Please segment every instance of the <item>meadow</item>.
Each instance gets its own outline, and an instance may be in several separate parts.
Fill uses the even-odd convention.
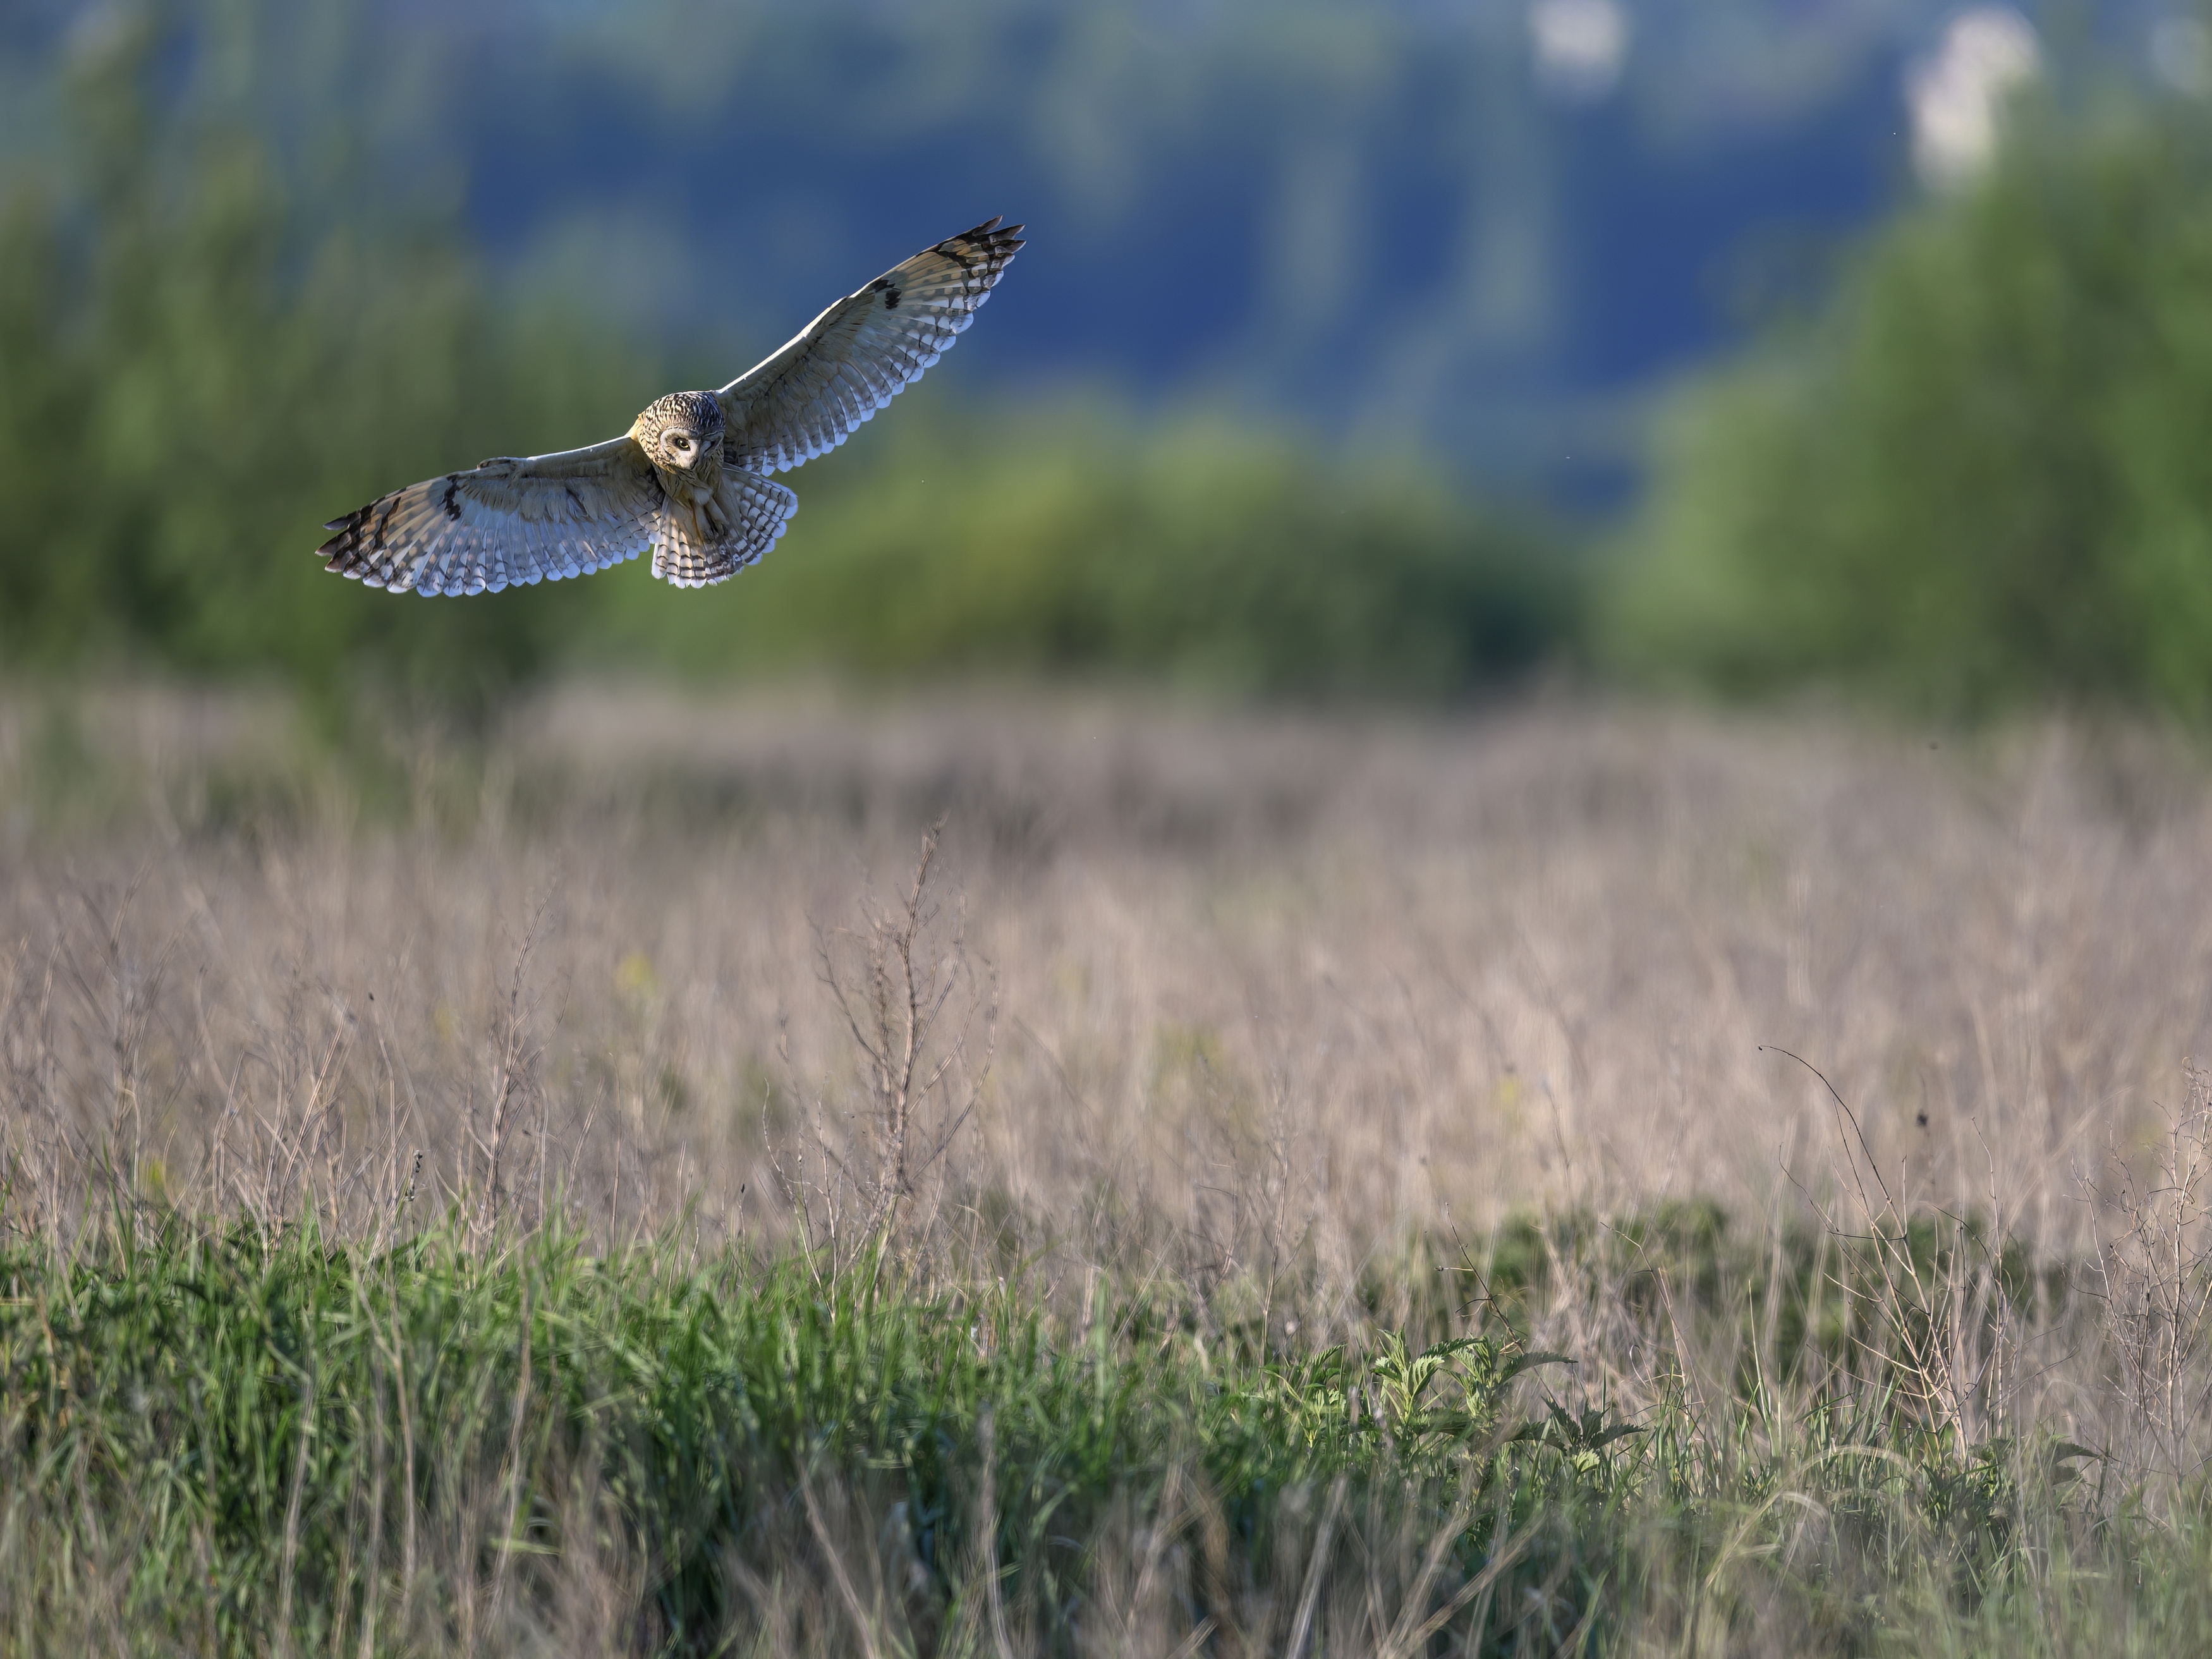
[[[1639,1653],[2178,1652],[2208,1639],[2204,1490],[2212,1091],[2203,1078],[2212,776],[2194,745],[2142,724],[2021,723],[1967,738],[1827,716],[1654,712],[1555,696],[1458,716],[1243,712],[1069,693],[705,693],[568,684],[466,732],[399,726],[332,744],[276,693],[21,692],[0,706],[0,1645],[12,1652]]]
[[[720,604],[619,575],[450,608],[368,600],[306,557],[326,515],[468,456],[588,442],[669,385],[715,383],[791,326],[770,284],[606,308],[641,242],[585,216],[540,283],[481,234],[467,182],[434,165],[438,79],[368,71],[366,19],[178,0],[11,35],[0,80],[22,88],[0,202],[0,1653],[1146,1655],[2148,1653],[2212,1650],[2205,1412],[2212,1383],[2212,955],[2204,470],[2212,136],[2198,97],[2126,94],[2056,59],[1979,185],[1929,194],[1793,283],[1756,343],[1572,444],[1486,322],[1346,431],[1278,369],[1146,388],[1080,344],[1065,254],[1181,211],[1087,162],[1135,58],[1070,51],[1064,93],[1024,103],[1026,24],[982,7],[931,97],[999,103],[1079,185],[977,338],[858,442],[806,471],[793,540]],[[1257,58],[1232,23],[1182,81],[1158,154],[1214,218],[1225,186],[1186,153],[1277,165],[1266,131],[1412,134],[1392,56],[1457,100],[1429,38],[1291,31]],[[729,59],[663,112],[695,148],[708,83],[739,64],[810,111],[857,70],[837,22],[732,19]],[[1618,516],[1480,491],[1482,477],[1584,444],[1650,466]],[[1327,356],[1326,406],[1351,409],[1328,305],[1259,331]],[[529,120],[584,106],[500,31]],[[875,219],[852,199],[780,239],[823,255]],[[1441,449],[1420,441],[1422,386],[1480,396]],[[876,127],[848,125],[873,189],[907,190]],[[485,125],[472,59],[420,46]],[[1655,697],[1769,696],[1761,713]]]

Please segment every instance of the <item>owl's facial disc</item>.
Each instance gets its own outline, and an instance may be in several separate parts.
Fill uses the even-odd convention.
[[[632,431],[658,465],[671,471],[694,471],[705,458],[716,453],[725,424],[720,406],[711,392],[678,392],[659,398],[638,417]]]

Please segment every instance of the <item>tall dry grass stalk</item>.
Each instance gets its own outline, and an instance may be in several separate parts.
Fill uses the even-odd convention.
[[[1711,1197],[1746,1238],[1824,1237],[1816,1279],[1872,1272],[1898,1316],[1860,1331],[1928,1421],[1974,1443],[2025,1412],[2052,1412],[2180,1482],[2198,1467],[2206,1253],[2203,1091],[2172,1103],[2185,1055],[2212,1051],[2212,782],[2195,751],[2138,730],[2047,725],[1962,744],[1846,726],[1559,706],[1455,720],[1215,715],[1105,702],[945,699],[878,708],[787,695],[719,702],[579,686],[525,711],[485,747],[414,736],[343,762],[303,747],[279,704],[148,692],[0,706],[0,1104],[8,1226],[67,1237],[91,1215],[186,1206],[380,1241],[454,1207],[487,1238],[561,1206],[604,1240],[802,1237],[846,1256],[895,1226],[912,1265],[1026,1276],[1080,1329],[1097,1279],[1183,1288],[1212,1326],[1309,1342],[1421,1316],[1419,1275],[1371,1271],[1410,1248],[1476,1256],[1513,1212],[1613,1214]],[[1541,1345],[1597,1357],[1623,1402],[1722,1382],[1773,1333],[1771,1308],[1723,1338],[1663,1337],[1675,1285],[1660,1273],[1656,1303],[1623,1280],[1548,1305]],[[2051,1261],[2093,1262],[2110,1313],[2095,1341],[2028,1335],[2003,1282],[2006,1240]],[[1911,1243],[1916,1216],[1972,1224],[1940,1261]]]

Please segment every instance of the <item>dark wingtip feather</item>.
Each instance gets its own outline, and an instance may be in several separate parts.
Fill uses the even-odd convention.
[[[336,532],[316,550],[316,556],[324,559],[325,570],[345,575],[356,575],[370,562],[364,551],[364,527],[379,503],[374,501],[339,519],[325,522],[324,528]]]
[[[942,248],[956,243],[969,242],[979,244],[995,257],[1009,258],[1026,243],[1017,234],[1026,228],[1022,224],[1003,225],[1004,215],[998,215],[968,230],[948,239],[938,246]]]

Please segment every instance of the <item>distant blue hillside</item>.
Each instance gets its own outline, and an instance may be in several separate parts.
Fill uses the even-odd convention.
[[[1030,223],[1034,246],[942,376],[972,391],[1077,380],[1146,401],[1199,397],[1335,438],[1422,441],[1472,479],[1587,507],[1615,499],[1632,474],[1640,410],[1656,386],[1743,332],[1747,313],[1817,288],[1829,248],[1911,191],[1899,76],[1954,8],[1917,0],[1628,3],[1617,82],[1547,93],[1518,3],[1066,4],[1052,0],[703,5],[687,0],[391,0],[355,7],[248,8],[250,47],[192,21],[224,10],[172,0],[183,34],[178,76],[279,132],[306,177],[380,178],[398,198],[458,211],[508,279],[590,303],[679,349],[702,383],[777,343],[828,301],[919,246],[998,211]],[[23,0],[0,16],[0,142],[19,161],[51,144],[52,64],[118,7]],[[2095,10],[2088,31],[2125,50],[2153,13],[2136,5]]]
[[[829,298],[921,244],[993,211],[1026,219],[1035,242],[957,362],[968,386],[1085,379],[1146,398],[1198,393],[1334,435],[1419,436],[1485,480],[1584,501],[1617,493],[1632,452],[1635,395],[1741,331],[1735,265],[1761,247],[1815,246],[1881,213],[1903,179],[1896,46],[1880,33],[1838,46],[1803,86],[1745,89],[1705,109],[1680,107],[1663,60],[1630,72],[1608,98],[1548,100],[1534,82],[1524,33],[1497,9],[1400,9],[1215,7],[1204,24],[1139,11],[1029,5],[930,7],[942,35],[891,7],[844,4],[728,27],[687,54],[602,44],[626,25],[580,9],[519,51],[505,28],[469,33],[452,76],[452,141],[467,171],[469,217],[502,262],[592,289],[672,332],[735,315],[748,348],[768,348]],[[641,300],[632,279],[641,257],[660,273]]]

